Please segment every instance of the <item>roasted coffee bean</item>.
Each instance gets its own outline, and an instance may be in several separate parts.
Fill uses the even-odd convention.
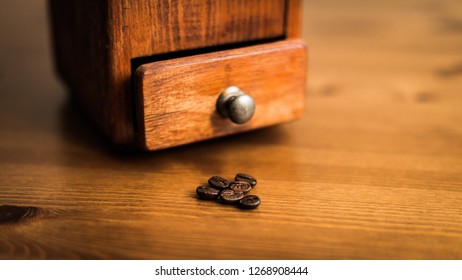
[[[214,188],[221,190],[225,189],[229,187],[229,181],[219,176],[212,176],[208,181],[209,185]]]
[[[242,181],[232,181],[234,182],[230,183],[229,188],[235,191],[239,191],[245,193],[249,192],[252,188],[250,184],[248,182]]]
[[[261,201],[258,196],[254,195],[247,195],[239,201],[239,206],[244,209],[253,209],[258,207],[261,203]]]
[[[199,198],[202,199],[207,200],[211,200],[215,199],[219,196],[220,192],[219,190],[208,186],[199,186],[198,188],[197,186],[196,192]]]
[[[247,182],[253,187],[257,184],[257,180],[252,176],[247,174],[242,173],[238,173],[235,178],[236,181],[243,181]]]
[[[244,197],[244,193],[239,191],[235,191],[230,189],[226,189],[220,192],[220,201],[227,204],[233,204],[237,203]]]

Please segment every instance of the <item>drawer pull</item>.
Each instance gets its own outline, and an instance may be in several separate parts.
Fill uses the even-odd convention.
[[[239,124],[243,124],[251,120],[255,112],[255,103],[252,97],[244,92],[236,86],[230,86],[225,89],[220,95],[217,101],[216,106],[217,112],[224,117],[230,119],[234,123]]]

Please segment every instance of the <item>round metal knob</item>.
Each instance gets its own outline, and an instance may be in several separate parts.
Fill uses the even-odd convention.
[[[237,124],[243,124],[249,121],[253,117],[255,110],[255,103],[252,97],[244,93],[242,90],[235,86],[230,86],[223,91],[219,97],[217,101],[216,108],[219,114],[224,117],[228,118],[233,122]]]

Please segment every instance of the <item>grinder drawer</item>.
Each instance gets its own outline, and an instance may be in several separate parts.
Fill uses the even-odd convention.
[[[306,49],[303,43],[297,40],[288,40],[280,42],[265,44],[155,62],[141,65],[135,72],[137,127],[137,137],[142,147],[148,150],[156,150],[249,130],[292,120],[300,116],[303,110],[306,66]],[[255,106],[253,115],[243,124],[235,124],[236,120],[231,118],[233,110],[228,118],[217,111],[217,101],[223,91],[230,87],[239,88],[241,93],[248,95]]]

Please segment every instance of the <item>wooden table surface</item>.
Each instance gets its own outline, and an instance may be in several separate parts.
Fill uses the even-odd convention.
[[[53,74],[45,2],[20,0],[0,3],[0,204],[20,207],[0,207],[0,259],[65,258],[172,259],[462,259],[462,2],[429,0],[381,1],[331,1],[311,0],[304,3],[304,37],[310,48],[310,66],[306,111],[302,119],[292,123],[225,138],[152,153],[117,152],[69,100],[66,90]],[[262,206],[252,212],[196,199],[195,188],[213,174],[231,177],[238,172],[248,172],[260,180],[254,192],[262,198]]]

